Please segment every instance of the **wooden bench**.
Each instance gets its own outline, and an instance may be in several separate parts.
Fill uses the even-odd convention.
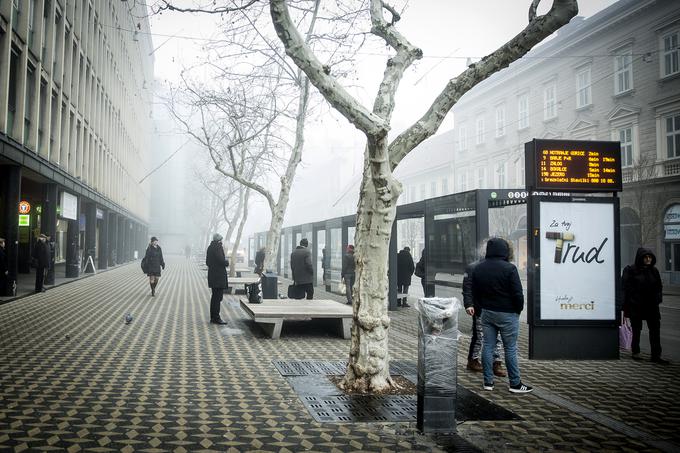
[[[310,320],[320,318],[326,318],[337,319],[340,333],[344,339],[349,339],[351,335],[351,325],[353,313],[352,307],[336,301],[320,299],[313,300],[301,299],[265,299],[259,304],[248,303],[246,299],[240,299],[241,308],[273,338],[277,340],[280,336],[283,320]]]

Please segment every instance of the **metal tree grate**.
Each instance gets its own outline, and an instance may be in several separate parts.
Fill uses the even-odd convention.
[[[416,418],[417,403],[413,396],[383,396],[379,397],[367,396],[350,396],[346,395],[328,396],[319,396],[305,395],[300,398],[316,421],[323,422],[372,422],[376,421],[393,422],[414,422]]]

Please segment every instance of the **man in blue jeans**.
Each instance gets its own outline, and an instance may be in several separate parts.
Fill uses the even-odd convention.
[[[499,332],[504,346],[506,367],[509,379],[509,391],[515,393],[525,393],[532,392],[533,388],[521,382],[520,373],[517,357],[517,342],[519,326],[519,317],[524,305],[523,290],[516,267],[509,260],[511,256],[511,249],[509,243],[503,238],[491,238],[487,243],[485,259],[476,266],[472,275],[472,284],[473,298],[482,310],[481,317],[483,333],[482,361],[484,378],[483,389],[488,390],[494,390],[493,353],[496,338]]]

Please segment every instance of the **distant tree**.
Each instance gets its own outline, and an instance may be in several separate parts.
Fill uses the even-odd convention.
[[[655,179],[658,178],[656,161],[653,157],[647,156],[640,156],[633,164],[629,170],[630,182],[626,187],[624,193],[625,197],[629,200],[629,205],[637,212],[639,219],[639,232],[640,244],[637,246],[655,247],[660,233],[658,220],[662,206],[662,199],[659,195],[654,186]]]
[[[533,0],[529,10],[529,24],[523,31],[497,50],[449,81],[421,118],[390,143],[388,138],[396,93],[405,70],[415,61],[422,58],[422,51],[410,43],[395,27],[400,18],[395,8],[381,0],[370,0],[371,33],[384,41],[395,53],[388,59],[372,109],[366,108],[340,85],[332,73],[332,68],[322,63],[298,32],[285,0],[270,0],[270,13],[277,33],[288,55],[332,106],[367,136],[367,141],[357,217],[356,246],[357,278],[354,290],[354,318],[348,368],[342,384],[345,388],[360,391],[382,391],[393,384],[389,371],[388,330],[390,322],[387,312],[387,280],[388,246],[398,198],[402,190],[401,185],[393,176],[393,171],[402,159],[420,143],[435,133],[446,115],[461,96],[477,84],[521,57],[577,14],[578,9],[576,0],[554,0],[551,10],[543,16],[536,16],[536,10],[540,0]],[[390,13],[391,20],[384,18],[384,12]]]

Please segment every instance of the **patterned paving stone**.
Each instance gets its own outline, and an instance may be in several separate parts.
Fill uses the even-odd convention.
[[[148,285],[136,262],[0,306],[0,451],[135,452],[162,452],[396,451],[436,452],[448,449],[442,441],[418,434],[413,423],[388,423],[322,424],[315,422],[286,380],[277,371],[271,360],[344,361],[350,342],[337,337],[322,323],[286,323],[279,341],[269,339],[240,309],[234,297],[226,296],[222,311],[230,326],[222,328],[208,323],[209,294],[203,271],[194,263],[171,256],[154,299],[148,295]],[[630,360],[599,362],[531,361],[521,359],[522,374],[528,382],[589,409],[643,431],[666,444],[655,447],[534,395],[514,396],[498,385],[496,391],[478,393],[522,417],[521,421],[459,423],[458,434],[485,451],[658,451],[670,445],[680,445],[677,375],[679,366],[660,367]],[[416,361],[417,322],[414,309],[391,312],[390,353],[394,360]],[[459,367],[459,382],[473,391],[480,387],[481,377]],[[526,358],[526,329],[523,325],[519,353]],[[459,360],[463,364],[468,340],[466,336],[460,341]],[[460,329],[469,332],[469,321],[463,314]],[[123,322],[127,312],[134,316],[131,325]]]

